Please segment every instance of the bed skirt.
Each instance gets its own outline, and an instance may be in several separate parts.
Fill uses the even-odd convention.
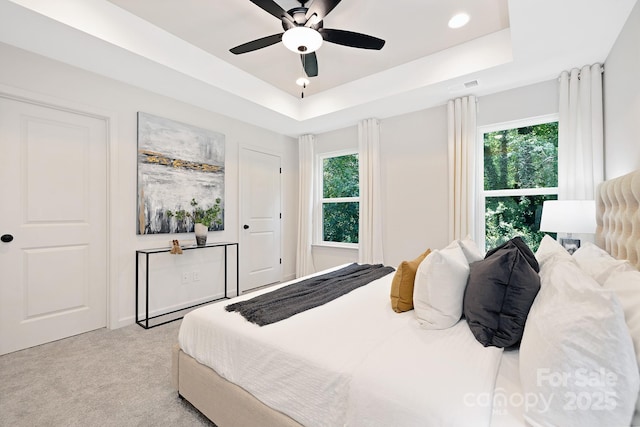
[[[180,396],[184,398],[219,427],[262,427],[266,426],[283,427],[303,427],[298,423],[286,415],[267,406],[242,388],[228,381],[220,376],[212,369],[199,363],[180,349],[176,343],[172,351],[172,372],[171,379],[172,385],[178,392]]]

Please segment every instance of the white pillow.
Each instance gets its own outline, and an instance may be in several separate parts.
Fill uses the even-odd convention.
[[[484,259],[485,255],[478,247],[474,240],[473,240],[469,234],[464,239],[458,240],[458,242],[467,260],[467,263],[470,264]]]
[[[590,242],[584,242],[580,248],[573,254],[573,258],[577,261],[578,265],[602,286],[608,277],[617,272],[628,271],[633,271],[635,270],[628,261],[621,260],[617,260],[601,248]]]
[[[454,241],[444,249],[432,251],[419,266],[415,276],[413,301],[415,313],[422,327],[429,329],[444,329],[454,326],[460,319],[462,315],[464,293],[469,274],[469,265],[461,247],[458,242]]]
[[[572,258],[568,251],[559,243],[549,235],[545,234],[535,254],[536,259],[541,269],[545,262],[556,259],[572,261]]]
[[[524,419],[533,426],[593,427],[610,426],[628,426],[632,419],[640,386],[640,378],[632,341],[625,323],[623,311],[614,293],[602,288],[573,262],[549,262],[541,268],[541,289],[529,313],[520,348],[520,373],[525,401]]]
[[[636,361],[640,372],[640,271],[633,271],[623,272],[611,275],[604,283],[604,288],[609,289],[615,292],[620,302],[623,309],[626,322],[630,332],[633,343],[635,347]],[[635,426],[640,426],[640,395],[636,403],[636,407],[632,425]]]

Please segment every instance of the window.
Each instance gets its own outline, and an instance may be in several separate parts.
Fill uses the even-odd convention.
[[[558,145],[558,123],[556,116],[540,118],[535,121],[514,122],[480,129],[481,147],[484,154],[481,158],[481,173],[479,197],[479,212],[484,212],[484,216],[479,216],[479,243],[483,240],[486,249],[493,248],[516,236],[520,236],[535,252],[544,234],[539,229],[543,201],[557,199],[558,171],[557,151]]]
[[[318,165],[319,177],[318,182],[319,206],[316,243],[350,247],[357,247],[359,227],[359,173],[358,154],[351,152],[341,152],[318,155]]]

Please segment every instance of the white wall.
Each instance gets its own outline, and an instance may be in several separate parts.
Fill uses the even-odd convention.
[[[559,109],[559,102],[558,81],[555,79],[481,97],[478,102],[478,107],[477,126],[483,126],[558,113]]]
[[[0,84],[54,100],[59,100],[101,111],[113,119],[113,132],[111,136],[112,210],[110,237],[112,249],[110,286],[116,302],[110,308],[110,326],[115,327],[131,323],[134,315],[135,263],[134,255],[136,249],[168,246],[170,239],[177,238],[183,240],[193,239],[192,235],[158,235],[136,236],[137,131],[136,112],[142,111],[226,134],[225,215],[225,231],[209,233],[209,241],[239,241],[239,181],[238,166],[239,146],[264,147],[282,156],[282,168],[283,243],[282,252],[284,277],[293,277],[295,273],[295,242],[297,206],[297,143],[294,139],[207,111],[60,63],[0,43],[0,56],[2,63],[0,70]],[[162,286],[176,286],[172,283],[159,283],[158,298],[163,293]],[[167,261],[178,264],[190,262],[186,256],[180,260]],[[164,297],[177,293],[172,290],[166,290]]]
[[[396,266],[403,260],[412,260],[428,248],[442,248],[448,244],[448,217],[447,114],[446,105],[383,120],[381,124],[381,168],[383,187],[383,231],[385,262],[389,265]]]
[[[333,152],[343,150],[358,150],[358,130],[356,125],[351,127],[345,128],[317,135],[316,134],[315,153],[318,154]]]
[[[605,179],[611,179],[640,168],[640,136],[638,132],[640,117],[640,2],[637,2],[605,62],[604,83],[603,95],[604,99],[605,134]]]

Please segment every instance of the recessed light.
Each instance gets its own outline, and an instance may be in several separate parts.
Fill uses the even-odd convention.
[[[296,84],[302,87],[306,88],[307,84],[308,86],[310,82],[309,81],[306,77],[301,77],[296,80]]]
[[[460,28],[467,24],[470,20],[470,16],[468,14],[464,13],[460,13],[455,15],[449,20],[448,25],[450,28],[455,29]]]

